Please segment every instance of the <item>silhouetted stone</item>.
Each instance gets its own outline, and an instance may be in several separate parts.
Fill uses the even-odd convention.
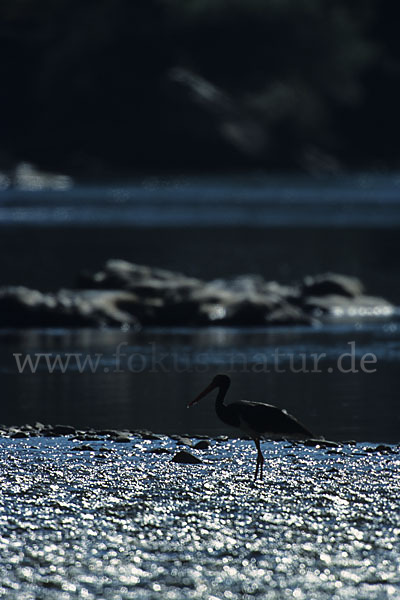
[[[82,445],[71,448],[71,451],[94,451],[94,448],[91,446],[86,444],[82,444]]]
[[[390,446],[381,444],[380,444],[375,447],[365,447],[362,449],[366,452],[373,453],[397,453],[395,449]]]
[[[113,438],[113,441],[117,443],[129,443],[131,442],[131,438],[129,436],[125,435],[120,435]]]
[[[164,436],[152,432],[147,430],[134,430],[133,433],[138,436],[145,440],[162,440]]]
[[[102,447],[99,448],[98,451],[99,454],[111,454],[115,451],[113,449],[102,446]]]
[[[171,463],[172,462],[183,464],[199,464],[203,462],[200,459],[185,451],[180,451],[171,459]]]
[[[53,432],[54,434],[63,435],[75,435],[77,430],[73,427],[68,425],[58,425],[60,424],[53,426]]]
[[[211,443],[205,440],[200,440],[202,441],[198,441],[193,447],[194,449],[201,450],[205,450],[211,447]]]
[[[10,438],[17,439],[21,438],[22,439],[28,438],[30,437],[29,433],[19,430],[12,433],[11,432]]]
[[[309,439],[299,442],[306,446],[322,448],[338,448],[342,445],[336,442],[323,439]]]

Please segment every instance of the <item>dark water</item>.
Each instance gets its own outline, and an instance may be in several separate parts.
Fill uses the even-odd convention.
[[[185,405],[219,372],[230,373],[233,382],[228,398],[269,402],[285,408],[295,415],[317,434],[328,438],[396,442],[400,439],[400,418],[397,389],[400,352],[400,330],[398,321],[378,323],[359,323],[354,326],[337,325],[325,326],[318,329],[300,328],[255,329],[151,330],[138,333],[125,333],[117,331],[68,331],[6,332],[1,335],[0,367],[3,393],[2,420],[8,424],[25,422],[68,423],[83,427],[145,429],[166,433],[217,434],[236,434],[216,418],[212,398],[188,410]],[[19,361],[29,353],[34,360],[37,353],[47,354],[51,369],[57,354],[62,362],[70,355],[68,369],[63,373],[64,363],[58,363],[51,374],[43,355],[34,374],[26,367],[22,375],[18,371],[14,353],[20,354]],[[362,357],[368,353],[369,362],[363,364],[368,373],[361,368]],[[313,354],[324,355],[315,368]],[[82,364],[88,355],[93,364]],[[340,365],[338,358],[345,353]]]
[[[123,258],[134,262],[173,269],[204,279],[247,273],[262,273],[266,278],[287,282],[301,278],[305,275],[331,270],[361,277],[371,294],[384,296],[400,305],[400,293],[398,259],[400,252],[400,176],[370,176],[361,174],[349,177],[321,179],[264,176],[196,178],[148,178],[129,185],[73,187],[62,191],[42,189],[34,180],[30,190],[10,189],[0,191],[0,280],[5,283],[26,285],[46,289],[73,286],[81,269],[98,269],[107,258]]]
[[[255,176],[146,178],[128,185],[84,186],[50,190],[35,180],[25,188],[0,190],[0,277],[3,284],[18,284],[48,289],[73,286],[81,269],[99,269],[107,258],[117,258],[176,270],[205,279],[248,273],[261,273],[265,278],[288,282],[306,275],[330,270],[360,277],[371,294],[383,296],[400,306],[400,176],[360,175],[321,179]],[[2,419],[6,423],[38,420],[88,426],[146,428],[168,432],[222,433],[224,429],[214,415],[211,400],[188,412],[184,405],[216,372],[230,372],[233,382],[230,397],[268,401],[287,408],[317,432],[329,437],[392,441],[399,440],[398,392],[399,334],[397,321],[372,324],[356,323],[351,327],[330,327],[314,330],[297,328],[266,331],[211,330],[197,331],[149,331],[138,334],[107,331],[3,332],[0,337],[0,368],[2,387]],[[97,371],[80,373],[71,363],[66,373],[49,373],[42,364],[35,374],[18,374],[13,354],[18,352],[62,353],[102,353]],[[295,373],[287,368],[290,358],[280,358],[286,369],[284,373],[256,371],[260,354],[265,357],[278,347],[290,355],[326,352],[322,373]],[[377,373],[342,373],[335,367],[339,354],[348,351],[350,342],[355,341],[358,360],[367,352],[377,354]],[[114,374],[115,360],[112,356],[119,342],[127,342],[126,352],[134,357],[131,370]],[[153,372],[151,362],[154,353],[156,362],[166,354],[168,358]]]

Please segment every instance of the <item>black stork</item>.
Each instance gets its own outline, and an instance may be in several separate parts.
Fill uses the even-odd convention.
[[[300,439],[316,437],[296,419],[285,411],[269,404],[253,402],[242,400],[225,406],[224,399],[230,385],[230,378],[226,375],[220,374],[215,376],[211,383],[193,400],[187,404],[189,408],[218,387],[218,392],[215,404],[215,409],[218,417],[225,423],[231,426],[239,428],[254,440],[257,450],[257,461],[255,475],[255,481],[259,471],[261,480],[263,477],[263,464],[265,460],[260,447],[260,438],[271,434]]]

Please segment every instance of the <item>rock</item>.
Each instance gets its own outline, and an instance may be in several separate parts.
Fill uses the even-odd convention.
[[[82,445],[71,448],[71,451],[94,451],[94,448],[91,446],[86,444],[82,444]]]
[[[115,259],[111,259],[106,262],[102,270],[93,274],[87,273],[83,273],[80,277],[78,282],[80,287],[88,289],[118,290],[126,290],[133,291],[139,295],[144,296],[154,296],[158,294],[164,294],[172,290],[176,290],[183,286],[187,288],[195,287],[202,284],[200,280],[186,276],[182,274],[142,265],[137,265],[123,260]]]
[[[192,447],[193,445],[192,441],[189,437],[185,436],[182,436],[173,434],[169,437],[179,444],[185,445],[189,447]]]
[[[67,425],[55,425],[53,428],[53,434],[60,435],[74,435],[76,434],[76,430],[74,427]]]
[[[328,294],[323,296],[311,296],[304,298],[303,307],[307,312],[311,312],[319,314],[334,313],[338,309],[346,312],[353,304],[353,300],[348,297],[332,294]]]
[[[160,435],[161,434],[156,434],[150,431],[146,430],[133,430],[135,431],[131,432],[145,440],[162,440],[164,436]]]
[[[124,435],[120,435],[113,438],[113,441],[117,443],[129,443],[131,442],[131,438],[128,436]]]
[[[193,447],[194,449],[201,450],[205,450],[211,447],[211,443],[205,440],[200,440],[202,441],[198,441]]]
[[[336,295],[354,298],[364,293],[364,287],[360,280],[355,277],[331,273],[326,273],[321,275],[305,277],[302,283],[302,292],[303,296],[317,296]]]
[[[185,451],[180,451],[175,454],[175,456],[171,459],[171,463],[172,462],[183,464],[199,464],[203,462],[200,459]]]
[[[147,450],[144,452],[158,455],[165,454],[171,454],[171,451],[165,448],[154,448],[152,449]]]
[[[19,430],[12,433],[11,432],[10,438],[15,439],[20,439],[18,438],[25,439],[30,437],[29,433]]]
[[[272,295],[250,294],[241,299],[232,303],[227,307],[226,314],[226,319],[230,325],[238,325],[251,326],[264,325],[270,319],[272,314],[281,307],[282,301],[279,297]]]
[[[315,323],[314,319],[307,314],[299,307],[288,304],[282,304],[281,306],[270,312],[270,314],[266,315],[265,323],[271,325],[311,325]]]
[[[43,428],[38,430],[38,435],[45,437],[57,436],[60,434],[54,434],[53,431],[53,427],[50,425],[48,424],[43,427]]]
[[[371,317],[374,318],[381,316],[390,316],[393,312],[393,307],[387,302],[384,299],[361,295],[355,298],[351,298],[332,294],[319,297],[310,296],[304,299],[303,306],[305,311],[319,317],[325,315],[350,319]]]
[[[138,306],[137,298],[129,293],[118,291],[106,291],[102,292],[61,290],[56,294],[46,294],[20,286],[0,288],[0,327],[83,327],[87,326],[96,327],[107,325],[127,325],[138,328],[139,322],[136,316],[123,308]]]
[[[373,453],[398,453],[392,447],[387,445],[379,444],[378,446],[374,447],[365,447],[362,449],[366,452]]]
[[[246,294],[256,294],[263,290],[265,283],[263,277],[257,274],[249,274],[236,277],[232,279],[219,279],[211,281],[209,285],[217,289],[226,290],[237,293]]]
[[[329,441],[324,439],[309,439],[299,442],[303,444],[303,445],[308,446],[320,448],[324,449],[325,448],[340,448],[341,444],[338,443],[333,441]]]
[[[99,448],[98,451],[99,454],[110,454],[114,453],[114,450],[103,446]]]
[[[353,318],[390,316],[393,307],[385,300],[364,295],[362,285],[358,279],[342,275],[329,273],[305,278],[300,285],[283,286],[274,281],[268,282],[260,275],[245,275],[226,280],[220,279],[208,282],[170,271],[131,263],[121,260],[108,260],[100,271],[92,274],[84,273],[78,283],[86,289],[68,290],[63,289],[54,294],[46,293],[22,287],[0,287],[0,327],[100,327],[107,326],[137,329],[142,325],[171,326],[199,326],[206,325],[246,326],[312,325],[319,319],[334,317]]]

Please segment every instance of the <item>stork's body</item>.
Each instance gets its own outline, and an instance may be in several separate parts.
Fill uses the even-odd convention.
[[[224,400],[230,384],[230,378],[225,375],[217,375],[208,387],[187,406],[191,406],[208,394],[214,389],[219,388],[215,403],[216,412],[221,421],[233,427],[239,428],[254,440],[257,450],[257,462],[255,476],[256,480],[259,472],[262,480],[264,459],[260,445],[260,439],[264,436],[279,435],[283,437],[301,438],[314,437],[312,433],[308,430],[294,417],[290,415],[285,411],[269,404],[250,402],[244,400],[225,405]]]

